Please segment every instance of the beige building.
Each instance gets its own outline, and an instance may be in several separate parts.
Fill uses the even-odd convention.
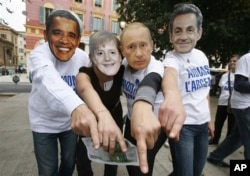
[[[8,70],[9,70],[9,74],[14,73],[16,66],[17,68],[18,62],[18,52],[17,54],[18,46],[17,40],[18,36],[18,32],[8,26],[4,25],[5,24],[0,24],[0,65],[2,62],[2,67]]]
[[[17,40],[17,44],[18,42],[17,46],[18,48],[17,47],[18,63],[18,68],[27,68],[27,60],[25,52],[26,44],[26,32],[18,32],[19,34]]]

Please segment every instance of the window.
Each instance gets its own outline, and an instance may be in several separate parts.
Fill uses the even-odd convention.
[[[24,53],[24,49],[23,48],[19,48],[19,53]]]
[[[75,2],[82,3],[82,0],[75,0]]]
[[[6,34],[1,34],[1,38],[6,39],[7,39],[7,38]]]
[[[115,10],[119,7],[118,0],[113,0],[113,11],[117,11]]]
[[[12,54],[10,53],[12,53],[10,48],[5,48],[5,53],[8,57],[11,57]],[[9,58],[9,59],[10,59],[11,58]]]
[[[40,23],[43,24],[47,23],[46,22],[47,17],[48,17],[53,10],[53,9],[45,7],[42,7],[41,5],[40,10],[40,15],[39,13],[40,17],[39,20],[40,18]]]
[[[114,34],[119,34],[120,30],[119,27],[119,23],[116,21],[112,21],[111,24],[111,32]]]
[[[95,7],[102,7],[102,0],[95,0]]]
[[[97,31],[104,30],[104,20],[101,18],[95,17],[91,17],[91,31]]]
[[[83,22],[83,14],[76,13],[76,14]]]

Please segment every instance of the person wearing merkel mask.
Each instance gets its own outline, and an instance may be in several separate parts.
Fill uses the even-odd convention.
[[[80,68],[79,72],[76,78],[77,90],[78,95],[82,98],[94,113],[98,122],[98,127],[100,142],[104,149],[111,155],[114,153],[116,142],[118,142],[124,152],[127,150],[122,134],[123,120],[123,113],[120,99],[123,73],[125,67],[121,65],[122,57],[118,47],[119,47],[119,41],[115,35],[106,31],[98,31],[90,37],[89,46],[90,51],[89,56],[92,63],[91,67],[84,66]],[[87,156],[87,151],[85,146],[82,141],[80,136],[77,146],[77,170],[79,176],[92,176],[93,172],[91,167],[91,163]],[[109,165],[105,164],[104,176],[117,176],[117,165]]]

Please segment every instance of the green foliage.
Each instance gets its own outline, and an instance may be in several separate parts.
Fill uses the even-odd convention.
[[[209,59],[211,66],[218,66],[222,63],[224,67],[233,54],[243,54],[249,51],[250,47],[249,43],[250,39],[250,1],[248,0],[196,0],[192,0],[188,3],[193,3],[199,7],[203,14],[203,35],[196,47],[204,51]],[[152,36],[155,43],[156,49],[153,54],[159,59],[163,56],[164,52],[172,48],[169,42],[168,29],[167,30],[169,17],[175,6],[179,3],[185,3],[188,1],[180,0],[131,0],[127,1],[121,0],[117,1],[122,5],[116,10],[120,15],[119,21],[124,21],[127,23],[135,21],[141,22],[148,26],[151,31]]]

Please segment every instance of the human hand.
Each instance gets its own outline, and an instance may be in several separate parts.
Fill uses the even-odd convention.
[[[137,144],[137,148],[139,160],[140,168],[143,173],[147,173],[148,172],[147,153],[147,149],[151,149],[153,148],[156,141],[157,140],[161,130],[161,126],[158,120],[153,111],[152,106],[152,105],[144,101],[136,101],[133,106],[132,114],[131,119],[131,134],[135,139]]]
[[[94,147],[96,150],[100,146],[98,134],[97,123],[96,119],[93,113],[88,108],[86,105],[83,104],[79,106],[72,112],[71,117],[71,127],[73,131],[77,134],[85,136],[89,136],[92,138]]]
[[[186,118],[186,113],[184,107],[182,103],[181,95],[177,93],[178,94],[170,93],[166,95],[165,96],[164,100],[162,103],[159,110],[159,120],[162,126],[169,138],[176,139],[174,140],[179,140],[179,134],[184,122]]]
[[[209,135],[212,140],[214,137],[214,130],[215,132],[214,124],[210,121],[209,123],[208,121],[208,125]]]
[[[98,113],[97,112],[98,124],[99,140],[105,151],[108,151],[110,156],[111,156],[114,154],[116,145],[116,142],[118,142],[123,153],[127,151],[127,146],[123,137],[123,135],[120,129],[117,125],[113,118],[109,112],[108,110],[103,110]]]

